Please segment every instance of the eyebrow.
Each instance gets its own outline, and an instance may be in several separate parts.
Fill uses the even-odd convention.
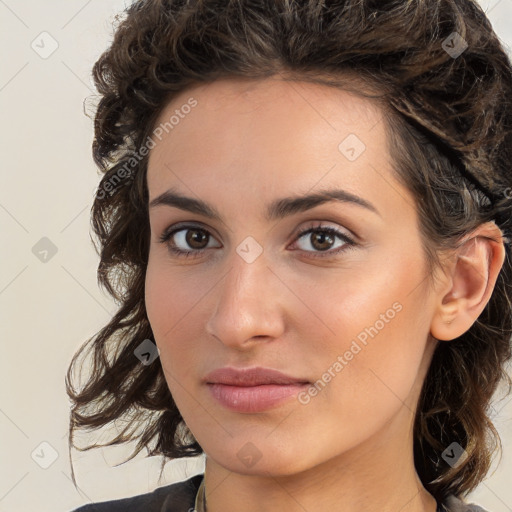
[[[265,216],[265,220],[270,221],[281,219],[290,215],[308,210],[327,202],[336,201],[358,205],[380,216],[380,214],[374,205],[363,198],[341,189],[335,188],[333,189],[324,189],[314,193],[302,196],[288,197],[277,199],[268,205]],[[222,218],[218,211],[211,205],[201,200],[185,196],[173,189],[170,189],[153,199],[150,203],[149,208],[165,205],[205,216],[218,221],[222,221]]]

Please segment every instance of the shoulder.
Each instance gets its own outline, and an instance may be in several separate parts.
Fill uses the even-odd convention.
[[[189,510],[194,508],[196,493],[203,478],[203,474],[199,474],[187,480],[158,488],[151,492],[121,499],[88,504],[80,507],[71,512],[189,512]]]
[[[487,510],[477,505],[472,503],[468,503],[457,497],[451,494],[445,501],[445,510],[448,512],[488,512]]]

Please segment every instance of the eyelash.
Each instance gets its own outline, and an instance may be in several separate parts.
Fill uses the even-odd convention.
[[[312,253],[312,257],[319,258],[333,257],[344,251],[352,249],[356,246],[356,242],[343,233],[334,228],[327,226],[319,225],[300,229],[296,236],[296,240],[300,239],[306,234],[319,232],[329,234],[339,238],[344,242],[344,245],[335,250],[317,251],[305,251],[307,254]],[[202,231],[211,236],[207,229],[194,225],[182,225],[169,231],[165,231],[159,238],[159,242],[166,244],[171,252],[179,257],[200,257],[207,249],[205,248],[186,251],[177,248],[169,241],[174,234],[181,231],[192,230]]]

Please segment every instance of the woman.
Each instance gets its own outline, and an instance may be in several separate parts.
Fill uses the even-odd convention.
[[[137,440],[137,449],[169,459],[206,454],[205,473],[144,495],[86,506],[78,510],[231,511],[317,510],[422,512],[483,510],[463,500],[485,477],[500,439],[487,414],[492,394],[506,374],[503,368],[511,356],[510,260],[512,124],[512,66],[481,8],[471,0],[374,1],[234,0],[229,2],[153,0],[134,2],[118,27],[112,44],[93,67],[100,98],[95,120],[94,159],[104,173],[93,207],[93,225],[100,244],[99,279],[120,305],[117,315],[91,340],[93,355],[90,377],[81,390],[72,384],[76,354],[66,378],[72,402],[70,445],[74,429],[96,429],[120,418],[130,420],[111,444]]]

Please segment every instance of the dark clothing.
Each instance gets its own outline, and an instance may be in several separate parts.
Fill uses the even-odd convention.
[[[115,500],[106,501],[90,504],[80,507],[71,512],[191,512],[194,508],[195,500],[197,492],[203,478],[202,474],[193,477],[185,481],[158,488],[151,492],[131,497]]]
[[[203,479],[203,474],[192,477],[185,481],[158,488],[151,492],[123,499],[107,501],[90,504],[80,507],[71,512],[193,512],[195,506],[198,490]],[[444,510],[439,508],[439,512],[488,512],[475,504],[468,504],[453,496],[450,496],[443,505]]]

